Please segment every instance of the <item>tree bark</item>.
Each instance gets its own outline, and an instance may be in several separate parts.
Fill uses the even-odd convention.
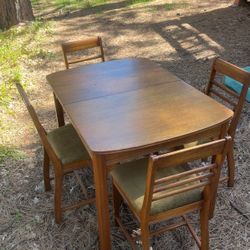
[[[30,21],[34,19],[34,17],[32,7],[30,0],[18,0],[20,8],[20,20],[23,21]]]
[[[16,11],[15,2],[14,0],[0,0],[0,29],[4,29],[8,28],[13,25],[17,24],[18,22],[16,15]]]
[[[9,28],[12,26],[24,21],[30,21],[34,19],[34,17],[30,0],[0,0],[0,29],[4,30]]]
[[[243,6],[247,5],[248,1],[247,3],[247,0],[235,0],[234,3],[235,5],[239,6]]]

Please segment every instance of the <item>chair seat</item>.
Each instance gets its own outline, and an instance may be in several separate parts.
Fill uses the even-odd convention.
[[[90,160],[90,157],[88,153],[80,139],[77,133],[71,124],[64,126],[56,129],[48,133],[47,136],[48,140],[50,143],[57,156],[63,164],[69,164],[77,161],[84,160]]]
[[[211,140],[205,139],[197,141],[196,141],[189,143],[184,144],[184,148],[190,148],[198,145],[207,143],[211,141],[212,139]]]
[[[122,164],[114,168],[111,172],[111,174],[115,182],[120,188],[124,193],[131,203],[137,212],[140,212],[142,208],[145,190],[146,184],[147,169],[148,163],[148,159],[141,159],[139,160]],[[172,209],[201,200],[202,198],[202,188],[198,188],[178,194],[156,201],[152,202],[151,208],[150,215],[154,215]],[[158,169],[156,176],[157,179],[186,171],[191,169],[186,165],[184,166],[179,166],[170,168]],[[175,190],[179,188],[173,188],[170,190]],[[181,180],[186,178],[180,178]],[[194,185],[194,182],[190,183]]]

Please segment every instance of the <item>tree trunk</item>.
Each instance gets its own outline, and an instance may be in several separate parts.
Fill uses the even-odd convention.
[[[18,0],[20,8],[20,20],[23,21],[30,21],[34,19],[33,11],[32,10],[32,6],[30,0]]]
[[[0,29],[4,30],[9,28],[12,26],[24,21],[29,21],[34,19],[34,17],[30,0],[0,0]]]
[[[247,0],[235,0],[234,3],[235,5],[240,6],[244,6],[248,3]]]

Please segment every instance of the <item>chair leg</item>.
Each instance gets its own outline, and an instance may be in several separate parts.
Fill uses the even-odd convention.
[[[120,207],[123,199],[119,192],[113,182],[112,186],[113,194],[113,209],[115,218],[120,218]],[[119,226],[116,220],[115,221],[115,225],[118,226]]]
[[[54,204],[55,220],[57,224],[61,223],[62,219],[62,210],[61,206],[62,200],[61,202],[62,194],[62,187],[63,175],[61,174],[57,174],[56,172],[55,179],[55,183]]]
[[[233,143],[231,147],[228,152],[227,155],[228,173],[228,187],[232,187],[234,186],[235,170],[235,165],[233,149]]]
[[[150,235],[149,232],[149,228],[148,224],[141,224],[141,233],[142,249],[145,250],[149,250],[150,248],[150,244],[149,239]]]
[[[200,249],[203,250],[208,250],[209,248],[209,230],[208,226],[209,220],[209,206],[204,204],[201,210],[200,211],[200,220],[201,238],[201,245]]]
[[[87,190],[81,179],[81,177],[79,175],[77,170],[75,170],[73,171],[77,180],[77,181],[79,184],[82,190],[82,192],[84,195],[86,199],[88,199]]]
[[[44,181],[45,191],[49,191],[51,190],[50,177],[50,167],[49,169],[50,160],[48,155],[45,149],[44,150],[44,154],[43,169],[43,173]]]

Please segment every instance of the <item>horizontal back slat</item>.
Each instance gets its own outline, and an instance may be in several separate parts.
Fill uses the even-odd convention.
[[[172,175],[162,178],[155,180],[155,184],[161,184],[165,182],[169,181],[173,179],[177,179],[182,178],[188,175],[197,174],[205,171],[210,170],[216,167],[216,166],[215,162],[214,164],[210,164],[206,166],[201,167],[203,168],[199,168],[191,169],[191,170],[180,173],[173,175]]]
[[[186,184],[205,179],[210,178],[214,175],[212,172],[208,173],[202,172],[204,173],[199,175],[193,176],[192,176],[189,178],[178,181],[163,185],[159,187],[155,187],[153,191],[153,193],[158,193],[166,190],[172,188],[174,188],[185,185]],[[175,179],[177,178],[172,178]]]
[[[90,38],[82,40],[67,42],[63,43],[62,45],[62,49],[63,49],[65,53],[78,51],[81,50],[92,48],[99,46],[100,46],[100,42],[99,37],[93,37],[95,38]]]
[[[226,92],[230,95],[238,99],[240,96],[235,92],[230,89],[224,85],[220,83],[216,82],[218,81],[213,80],[212,83],[213,84],[219,88]]]
[[[223,150],[225,145],[226,140],[224,139],[220,139],[222,140],[213,141],[205,144],[199,145],[194,147],[181,150],[157,156],[151,156],[155,166],[160,167],[171,167],[175,166],[180,165],[187,162],[209,157],[217,154],[222,153]]]
[[[92,60],[100,58],[102,58],[102,55],[96,55],[98,56],[89,57],[87,58],[74,60],[68,61],[68,64],[73,64],[86,61]]]
[[[182,178],[188,175],[195,174],[197,174],[204,171],[210,170],[216,166],[216,164],[211,164],[207,165],[201,168],[197,168],[187,171],[177,174],[169,176],[155,180],[154,184],[161,184],[170,180],[174,178],[176,179],[177,178]]]
[[[249,84],[250,78],[250,73],[249,73],[242,69],[234,65],[219,58],[217,58],[214,64],[214,69],[218,72],[222,74],[230,77],[242,83],[243,84]]]
[[[203,181],[205,182],[201,182],[196,184],[191,185],[181,188],[178,189],[173,191],[170,191],[161,195],[154,196],[152,197],[152,201],[156,201],[167,197],[175,195],[181,193],[189,191],[195,189],[207,186],[209,183],[210,185],[210,181]]]
[[[215,95],[221,99],[225,101],[235,108],[237,105],[237,104],[232,101],[216,91],[217,90],[211,89],[211,91],[210,92]]]

